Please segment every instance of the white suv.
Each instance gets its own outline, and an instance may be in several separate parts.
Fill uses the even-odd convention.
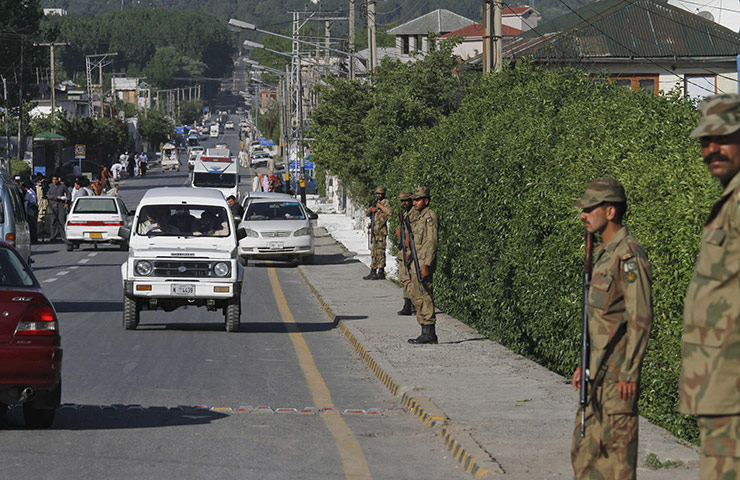
[[[121,267],[123,283],[123,327],[130,330],[138,327],[141,309],[172,311],[183,306],[204,306],[210,311],[222,310],[225,317],[225,329],[230,332],[239,331],[240,326],[243,268],[237,261],[237,242],[245,233],[235,231],[228,204],[220,192],[215,190],[180,188],[152,188],[142,198],[130,229],[121,228],[121,235],[129,240],[129,258]]]

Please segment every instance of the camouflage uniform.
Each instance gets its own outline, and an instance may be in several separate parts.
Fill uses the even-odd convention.
[[[652,273],[646,253],[623,226],[611,239],[607,245],[599,244],[594,251],[592,280],[588,296],[588,327],[590,342],[589,371],[589,402],[586,408],[585,437],[580,436],[581,419],[580,410],[576,417],[571,454],[572,465],[577,479],[632,479],[636,477],[638,438],[638,405],[640,373],[653,317],[651,294]],[[583,209],[605,202],[603,193],[589,199],[594,183],[601,181],[603,186],[605,179],[598,179],[589,185],[585,197],[575,204]],[[618,381],[638,383],[638,393],[629,400],[620,400],[618,393]],[[617,186],[621,202],[625,202],[622,186],[612,180],[606,189]]]
[[[411,269],[411,284],[409,292],[410,297],[417,311],[417,320],[420,325],[436,325],[433,296],[433,274],[436,268],[436,256],[438,244],[438,221],[436,213],[427,206],[414,218],[410,217],[412,231],[420,269],[424,266],[429,266],[432,274],[422,279],[421,290],[415,272]],[[415,190],[413,198],[420,198],[420,196],[429,196],[429,190],[425,187],[419,187]]]
[[[378,209],[374,214],[368,209],[365,215],[370,216],[374,215],[374,228],[372,234],[371,257],[371,269],[384,269],[386,264],[386,244],[388,227],[387,222],[393,211],[389,200],[384,198],[376,203]],[[385,188],[379,187],[375,192],[385,194]]]
[[[715,204],[705,225],[694,273],[689,286],[685,302],[679,410],[684,413],[697,415],[701,441],[700,479],[735,479],[740,477],[740,395],[738,376],[740,372],[740,244],[740,174],[736,174],[726,186],[720,198]],[[728,135],[740,130],[740,95],[717,95],[704,100],[699,108],[701,119],[697,128],[692,133],[693,137]]]
[[[410,251],[406,248],[406,252],[409,262],[408,267],[403,261],[403,246],[399,250],[397,258],[398,262],[398,278],[403,290],[403,299],[410,299],[411,297],[410,291],[411,287],[411,276],[415,275],[413,262],[410,257],[411,256]],[[408,218],[410,223],[412,224],[418,216],[419,212],[412,208],[407,212],[403,212],[404,219]],[[407,192],[402,192],[401,201],[411,197],[411,194]],[[405,231],[405,235],[409,234]]]

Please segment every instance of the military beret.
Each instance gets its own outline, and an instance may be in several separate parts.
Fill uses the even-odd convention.
[[[696,138],[707,136],[718,136],[730,134],[740,130],[740,95],[736,94],[722,94],[710,96],[706,98],[699,104],[698,108],[700,115],[700,120],[698,125],[691,133],[691,137]]]
[[[412,193],[407,191],[401,191],[399,195],[400,200],[410,200],[412,197]]]
[[[384,187],[378,187],[375,189],[375,193],[377,194],[381,194],[385,195],[386,193],[386,188]]]
[[[626,198],[623,186],[617,181],[613,179],[604,177],[600,177],[589,183],[582,198],[575,202],[574,206],[584,209],[596,206],[605,202],[622,203],[626,203]]]
[[[428,187],[427,187],[420,186],[415,188],[412,197],[412,199],[430,198],[430,191]]]

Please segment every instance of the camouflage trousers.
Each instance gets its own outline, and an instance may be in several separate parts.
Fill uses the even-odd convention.
[[[409,297],[416,309],[417,321],[420,325],[436,325],[436,320],[433,296],[433,274],[422,279],[421,290],[415,272],[410,275],[411,283],[410,281]]]
[[[411,287],[411,280],[410,273],[403,261],[402,257],[398,257],[398,279],[401,286],[403,290],[403,299],[410,299],[411,297],[409,292]]]
[[[638,416],[634,413],[606,414],[603,410],[604,391],[603,382],[592,384],[591,400],[586,408],[585,435],[582,439],[580,435],[581,419],[581,411],[577,411],[571,454],[571,460],[576,480],[628,480],[636,478],[636,471],[638,448]]]
[[[729,415],[727,416],[698,416],[697,421],[700,431],[701,444],[700,469],[700,480],[732,480],[740,478],[740,415]]]
[[[378,234],[374,235],[372,244],[371,253],[371,263],[370,268],[374,269],[381,268],[385,268],[386,264],[386,234]]]

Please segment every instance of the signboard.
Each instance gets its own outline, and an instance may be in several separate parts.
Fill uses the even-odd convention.
[[[75,158],[78,159],[85,159],[86,155],[86,145],[82,144],[76,144],[74,148]]]
[[[300,169],[300,162],[295,161],[291,161],[290,165],[290,169],[292,170],[296,170]],[[314,163],[309,161],[304,161],[304,166],[305,170],[313,170],[314,168]]]
[[[204,106],[203,108],[203,112],[206,113],[208,113],[210,109],[209,108],[208,106]]]
[[[35,176],[39,175],[46,176],[46,167],[44,166],[34,166],[33,169],[33,175]]]

